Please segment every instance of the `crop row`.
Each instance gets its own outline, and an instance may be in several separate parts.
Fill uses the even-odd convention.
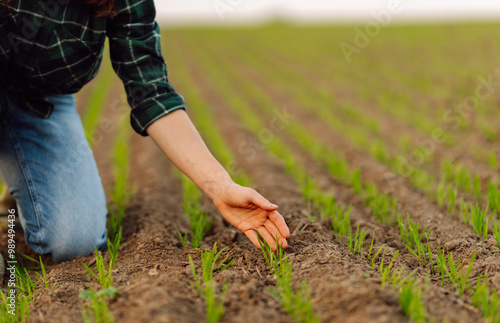
[[[267,148],[276,156],[283,160],[285,168],[301,185],[305,199],[312,199],[314,206],[319,208],[324,218],[331,218],[333,223],[332,230],[341,236],[345,234],[347,237],[346,247],[354,254],[359,254],[363,258],[363,241],[366,235],[358,226],[354,234],[353,233],[349,219],[349,210],[338,206],[335,202],[333,196],[324,194],[320,191],[315,189],[312,180],[306,175],[305,171],[295,160],[292,153],[288,152],[285,144],[275,137],[267,143]],[[254,133],[265,127],[245,105],[245,102],[238,100],[238,96],[234,95],[225,97],[229,105],[233,107],[236,113],[240,114],[240,120]],[[275,267],[274,272],[282,270],[282,274],[278,275],[278,286],[281,286],[280,280],[287,281],[286,274],[289,266],[285,260],[283,265],[274,265],[268,260],[270,267]],[[410,306],[408,299],[413,297],[417,298],[418,288],[411,287],[411,294],[405,288],[405,293],[401,294],[401,303]],[[373,267],[375,260],[380,254],[383,248],[381,248],[372,256],[373,239],[372,244],[368,255]],[[227,84],[221,82],[216,85],[222,88],[226,88]],[[359,181],[354,180],[355,186],[362,187]],[[382,259],[380,273],[384,272],[383,260]],[[298,311],[303,315],[307,315],[308,311]],[[376,199],[379,196],[375,193],[371,197]],[[385,276],[388,276],[390,269],[385,271]],[[304,290],[300,289],[297,292],[302,295]],[[288,292],[282,289],[282,293],[286,295]],[[300,305],[295,308],[305,308]],[[282,259],[278,254],[277,259]],[[398,281],[393,275],[394,281]],[[354,178],[361,178],[355,175]],[[413,287],[414,282],[410,281]],[[398,287],[404,289],[402,285]],[[420,300],[418,303],[422,305]]]
[[[449,257],[447,262],[441,261],[438,263],[438,267],[440,268],[442,276],[448,278],[455,286],[457,281],[462,281],[460,289],[465,287],[463,286],[469,286],[464,282],[468,281],[467,277],[464,278],[458,274],[456,269],[458,265],[452,266],[449,260],[454,258],[450,253],[448,256]],[[242,98],[238,102],[234,101],[230,101],[229,106],[238,107],[234,110],[242,110]],[[248,123],[248,120],[252,118],[251,112],[245,114],[241,119]],[[293,128],[293,131],[290,131],[290,135],[299,133],[303,136],[303,133],[298,132],[296,128]],[[440,256],[444,255],[439,247],[438,250],[438,256],[437,258],[443,260]],[[227,88],[227,84],[218,84],[219,87]],[[314,148],[314,144],[311,140],[306,146],[313,146]],[[473,260],[472,258],[469,262],[470,266],[472,266]],[[253,96],[258,95],[258,93],[251,92]],[[204,66],[211,66],[206,61]],[[357,233],[355,237],[363,236],[361,235]],[[418,251],[418,246],[412,246]],[[283,156],[283,152],[281,150],[280,155]],[[317,150],[323,152],[323,155],[325,150]],[[248,87],[244,89],[248,92]],[[213,82],[213,73],[211,79]],[[283,145],[275,145],[279,146],[283,147]],[[456,264],[452,261],[451,263]],[[352,243],[349,244],[352,245]],[[443,277],[443,283],[444,279]],[[229,71],[224,71],[227,72]],[[237,83],[240,84],[242,83]],[[267,105],[262,105],[265,106]],[[354,244],[355,246],[355,241]]]
[[[444,174],[442,180],[438,181],[436,177],[421,168],[401,163],[401,153],[391,156],[386,147],[385,142],[381,140],[375,141],[371,139],[360,130],[361,127],[353,128],[345,124],[335,115],[331,113],[328,103],[332,100],[322,100],[314,104],[314,97],[301,95],[300,92],[295,97],[298,103],[311,110],[320,118],[339,134],[347,137],[358,146],[366,151],[379,161],[386,165],[392,170],[397,173],[406,167],[410,167],[409,171],[406,172],[411,183],[416,187],[424,191],[432,198],[437,201],[440,206],[445,206],[449,213],[454,213],[456,207],[460,202],[457,198],[457,187],[479,196],[481,191],[481,180],[478,176],[474,176],[462,165],[458,163],[454,164],[444,159],[442,168]],[[490,181],[487,183],[488,191],[488,203],[490,211],[495,211],[499,193],[497,185]],[[263,74],[268,74],[267,79],[275,78],[278,82],[272,84],[286,84],[290,79],[286,75],[278,78],[279,73],[270,73],[261,66],[259,67]],[[244,56],[246,62],[251,62],[257,64],[258,60],[245,53],[240,50]],[[498,234],[494,231],[496,226],[492,225],[490,230],[494,236]],[[469,208],[473,207],[474,201],[468,203]],[[485,203],[482,208],[488,209]],[[262,101],[258,104],[264,104]],[[492,223],[496,223],[495,219]]]
[[[179,68],[184,73],[179,73],[178,84],[183,85],[186,90],[183,94],[188,98],[188,104],[193,113],[193,117],[196,123],[198,128],[205,136],[209,145],[214,153],[227,168],[236,181],[243,185],[250,182],[249,178],[241,171],[235,172],[232,166],[236,165],[234,157],[225,144],[223,140],[216,138],[217,140],[211,139],[218,133],[214,126],[215,122],[209,113],[209,109],[203,102],[200,95],[195,86],[189,83],[189,79],[184,77],[188,75],[187,70]],[[288,311],[294,307],[310,309],[307,312],[312,315],[310,300],[309,298],[303,298],[303,292],[309,287],[304,283],[302,288],[294,292],[289,284],[286,295],[281,294],[272,294],[287,310],[294,319],[299,322],[304,322],[302,314]],[[205,299],[207,303],[207,318],[209,322],[215,322],[214,318],[221,318],[222,314],[222,307],[214,312],[221,314],[211,314],[214,310],[209,299],[213,299],[207,295],[213,295],[212,285],[208,285],[204,291],[198,288],[200,294],[205,294]],[[291,262],[287,276],[290,281],[291,278]],[[224,155],[217,153],[222,150],[226,154]],[[204,118],[203,123],[196,122]],[[212,134],[203,132],[206,130]],[[230,158],[224,158],[224,156],[230,156]],[[204,263],[203,258],[202,254],[202,262]],[[193,273],[197,276],[193,269]],[[190,260],[193,268],[194,266]]]
[[[79,297],[84,300],[85,309],[82,313],[83,322],[114,322],[114,318],[108,306],[109,301],[118,297],[119,289],[113,284],[113,270],[118,268],[117,258],[122,236],[122,222],[131,198],[135,193],[135,189],[132,185],[129,178],[130,168],[130,139],[131,133],[126,110],[118,118],[114,134],[113,147],[111,151],[111,168],[114,178],[114,184],[110,191],[110,202],[108,206],[108,229],[107,250],[108,258],[107,263],[101,252],[95,249],[95,266],[89,267],[82,263],[86,270],[89,282],[88,290],[81,291]],[[96,101],[90,100],[84,118],[93,121],[86,130],[88,134],[98,130],[100,116],[104,111],[103,106],[107,101],[108,96],[116,78],[109,64],[105,64],[102,74],[91,95]],[[98,282],[101,287],[98,291],[94,289],[91,281],[92,277]],[[92,104],[99,105],[99,108],[93,108]]]

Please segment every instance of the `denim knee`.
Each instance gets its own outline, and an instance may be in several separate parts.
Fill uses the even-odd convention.
[[[68,231],[63,234],[54,235],[48,242],[47,249],[51,250],[50,255],[54,262],[61,262],[71,260],[79,256],[85,256],[90,255],[97,247],[97,250],[104,250],[106,246],[106,233],[101,231],[95,231],[83,232],[79,230],[75,230],[73,231]]]
[[[24,226],[26,241],[37,253],[50,256],[54,262],[60,262],[70,260],[80,256],[85,256],[91,254],[96,247],[99,250],[104,250],[107,241],[106,220],[107,210],[103,191],[96,195],[94,191],[94,196],[91,194],[83,196],[79,198],[67,199],[55,199],[49,203],[38,203],[34,209],[30,209],[36,214],[29,217],[38,219],[37,223],[28,223]],[[20,212],[21,219],[24,218],[21,207]]]
[[[37,253],[49,255],[54,262],[61,262],[71,260],[79,256],[85,256],[90,255],[97,247],[97,250],[104,250],[106,246],[107,236],[105,227],[81,226],[68,226],[63,229],[59,225],[55,225],[54,230],[51,228],[45,228],[39,231],[37,236],[31,235],[27,232],[26,234],[28,243]]]

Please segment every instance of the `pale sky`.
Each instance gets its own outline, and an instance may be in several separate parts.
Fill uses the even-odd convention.
[[[374,13],[389,9],[393,6],[397,8],[396,12],[390,14],[392,22],[399,22],[419,20],[471,20],[486,19],[491,20],[500,19],[500,0],[357,0],[204,0],[155,0],[159,20],[165,23],[180,24],[205,23],[231,23],[261,21],[276,17],[304,22],[327,21],[335,22],[368,20],[373,19]]]

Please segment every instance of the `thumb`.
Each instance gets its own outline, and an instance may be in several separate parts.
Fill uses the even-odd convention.
[[[256,191],[253,191],[253,193],[250,197],[250,202],[259,207],[267,211],[273,211],[278,209],[278,206],[270,202]]]

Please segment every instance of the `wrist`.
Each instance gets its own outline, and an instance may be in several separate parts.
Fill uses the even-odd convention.
[[[224,198],[225,194],[232,186],[236,184],[231,178],[227,172],[217,174],[213,175],[208,179],[207,179],[201,183],[200,187],[205,193],[209,198],[211,198],[215,205],[219,205]]]

